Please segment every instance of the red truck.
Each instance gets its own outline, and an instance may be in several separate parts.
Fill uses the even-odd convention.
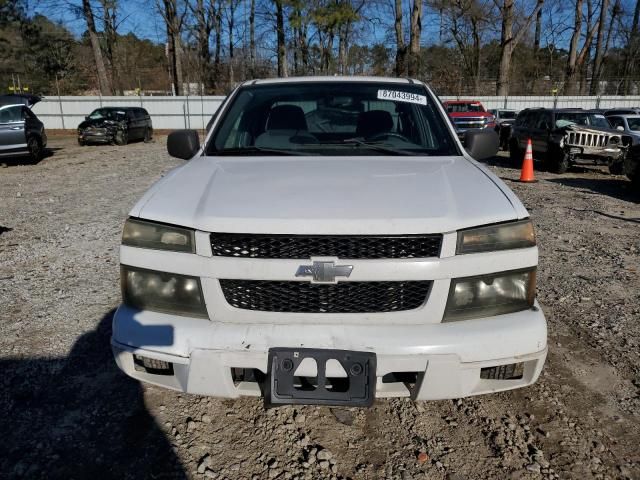
[[[445,101],[443,104],[450,118],[454,125],[459,136],[462,137],[467,130],[474,129],[495,128],[496,125],[494,116],[484,108],[484,107],[479,101],[469,100],[458,100],[454,101]]]

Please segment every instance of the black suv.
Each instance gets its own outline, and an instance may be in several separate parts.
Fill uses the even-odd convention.
[[[625,155],[630,139],[611,127],[608,121],[601,112],[578,109],[541,109],[525,109],[519,113],[512,128],[509,146],[511,160],[517,165],[521,164],[528,139],[531,139],[534,156],[545,160],[550,171],[563,174],[572,164],[603,164],[608,165],[612,173],[621,173]]]
[[[94,110],[78,127],[78,144],[83,145],[90,143],[111,143],[119,145],[125,145],[132,140],[143,140],[148,143],[151,139],[153,134],[152,122],[148,113],[144,108],[136,107],[104,107]]]
[[[41,159],[47,143],[47,138],[43,124],[31,110],[32,106],[42,99],[38,96],[27,94],[12,94],[10,95],[0,95],[0,157],[29,156],[31,161],[37,162]]]

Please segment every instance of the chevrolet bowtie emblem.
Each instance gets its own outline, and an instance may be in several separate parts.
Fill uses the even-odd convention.
[[[299,266],[296,272],[296,277],[312,277],[312,282],[331,283],[336,283],[336,277],[349,277],[353,269],[353,265],[335,265],[335,262],[331,261],[314,261],[312,265],[303,265]]]

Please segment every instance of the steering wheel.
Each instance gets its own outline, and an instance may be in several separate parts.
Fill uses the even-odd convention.
[[[405,142],[412,143],[409,139],[402,135],[398,133],[392,132],[383,132],[374,135],[365,139],[368,141],[373,141],[382,140],[388,138],[397,138]]]

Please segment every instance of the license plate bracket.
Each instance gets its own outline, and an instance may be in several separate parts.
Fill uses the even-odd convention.
[[[264,395],[265,407],[270,407],[289,404],[302,404],[369,407],[375,399],[376,376],[376,353],[329,349],[289,348],[271,348],[268,357],[268,369]],[[313,385],[302,385],[294,374],[300,364],[306,358],[314,359],[318,370]],[[333,359],[338,361],[347,375],[346,379],[341,379],[337,387],[326,378],[326,362]]]

